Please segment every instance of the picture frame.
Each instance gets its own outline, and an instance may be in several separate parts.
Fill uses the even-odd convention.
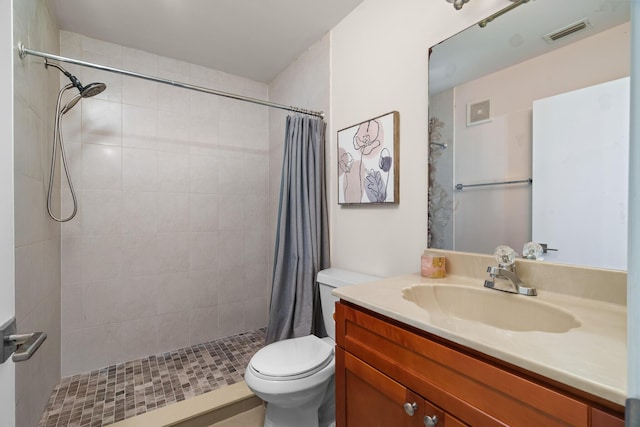
[[[387,113],[337,131],[338,205],[346,205],[399,204],[399,112],[393,111]]]
[[[485,123],[492,121],[491,102],[491,98],[487,98],[472,102],[467,104],[467,108],[466,123],[467,127],[473,126]]]

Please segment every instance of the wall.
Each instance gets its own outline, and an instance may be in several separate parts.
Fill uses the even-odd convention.
[[[69,375],[266,326],[266,289],[268,278],[268,113],[265,107],[86,68],[69,67],[83,82],[104,81],[108,90],[93,98],[85,99],[66,116],[65,133],[72,171],[80,205],[79,216],[62,227],[62,375]],[[266,100],[268,85],[209,69],[71,33],[61,32],[61,55]],[[69,210],[69,197],[63,186],[62,198]]]
[[[471,2],[458,12],[446,1],[403,0],[391,2],[383,0],[365,0],[359,7],[332,30],[331,116],[332,130],[329,146],[328,180],[332,250],[332,266],[384,276],[418,271],[420,255],[427,245],[427,218],[428,48],[506,5],[503,0],[479,1]],[[336,130],[341,129],[396,109],[400,114],[400,203],[396,206],[375,206],[357,207],[337,206],[337,194],[336,149]]]
[[[15,302],[18,333],[47,332],[47,339],[31,359],[16,364],[16,426],[35,426],[50,394],[59,379],[60,372],[60,226],[48,217],[45,204],[48,179],[55,102],[57,91],[58,71],[45,69],[40,58],[30,57],[21,60],[16,56],[14,60],[14,170],[15,212]],[[41,0],[14,0],[14,39],[16,43],[21,41],[33,49],[55,52],[59,51],[57,23],[48,8],[49,1]]]
[[[518,180],[532,177],[532,104],[535,100],[623,77],[629,75],[630,27],[627,23],[565,46],[554,51],[461,85],[455,88],[455,183],[469,184],[505,180]],[[511,245],[517,252],[531,237],[531,186],[526,186],[491,187],[482,191],[454,191],[455,217],[455,230],[454,249],[469,252],[492,253],[498,243]],[[466,107],[468,103],[487,98],[492,99],[492,122],[466,127]],[[509,209],[486,210],[479,223],[477,206],[508,206]]]
[[[328,121],[328,112],[330,108],[330,33],[319,40],[295,60],[272,81],[269,86],[269,97],[270,101],[286,105],[291,105],[316,111],[326,111],[325,121]],[[269,212],[269,228],[270,232],[269,249],[270,256],[269,260],[270,274],[273,263],[273,252],[275,243],[280,185],[283,158],[286,116],[291,113],[281,110],[269,109],[269,133],[270,137],[269,156],[270,161],[269,182],[270,205]],[[329,123],[327,129],[326,144],[331,143]]]
[[[0,300],[0,322],[4,323],[15,316],[15,259],[14,226],[14,150],[13,143],[2,143],[0,147],[0,197],[4,200],[0,207],[0,294],[4,296]],[[0,137],[2,141],[14,141],[14,132],[13,66],[15,52],[13,44],[13,2],[1,2],[0,7],[0,56],[3,60],[0,64]],[[0,411],[7,427],[15,427],[15,378],[15,364],[10,360],[4,363],[0,363],[0,393],[2,397],[0,401]]]

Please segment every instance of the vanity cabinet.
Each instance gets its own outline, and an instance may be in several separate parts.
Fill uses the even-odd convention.
[[[383,427],[428,426],[442,427],[483,426],[554,426],[623,427],[623,407],[566,386],[417,329],[345,302],[338,302],[336,306],[336,413],[337,427],[379,426]],[[425,421],[425,416],[436,417],[438,422]]]

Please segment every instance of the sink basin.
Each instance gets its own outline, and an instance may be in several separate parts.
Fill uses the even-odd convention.
[[[446,285],[413,285],[402,290],[404,299],[410,301],[433,314],[439,314],[456,317],[470,321],[483,323],[497,328],[514,331],[535,331],[557,333],[561,333],[580,326],[580,322],[570,313],[558,307],[536,300],[537,297],[530,297],[482,288],[474,288],[466,286]]]

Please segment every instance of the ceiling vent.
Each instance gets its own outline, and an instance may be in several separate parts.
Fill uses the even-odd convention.
[[[565,37],[587,28],[590,24],[588,18],[584,18],[581,20],[564,27],[560,29],[547,34],[542,37],[549,43],[553,43]]]

